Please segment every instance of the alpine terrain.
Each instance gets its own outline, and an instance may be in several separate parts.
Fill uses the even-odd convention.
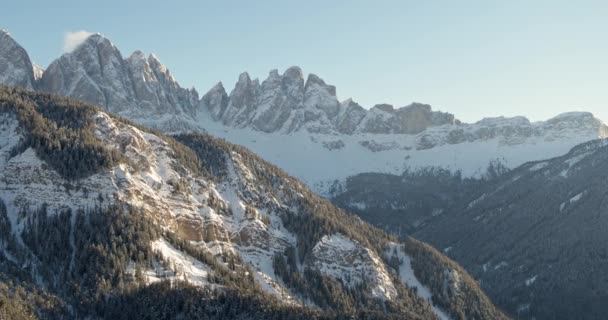
[[[36,316],[47,319],[79,318],[148,319],[181,318],[301,318],[490,319],[506,318],[482,292],[476,282],[459,266],[429,246],[410,238],[400,241],[346,213],[312,192],[303,184],[244,148],[207,135],[189,134],[170,137],[134,124],[94,107],[61,97],[6,87],[0,87],[0,218],[1,236],[0,275],[3,279],[1,313],[13,319]]]
[[[314,74],[306,74],[298,67],[271,71],[262,82],[243,72],[229,92],[220,82],[204,94],[182,87],[155,55],[136,51],[127,57],[106,37],[95,33],[43,69],[32,63],[27,52],[5,31],[0,32],[0,82],[2,86],[0,185],[3,260],[0,296],[10,300],[3,312],[51,318],[131,318],[144,313],[151,318],[176,317],[309,318],[506,319],[481,290],[515,319],[604,319],[606,312],[605,240],[604,171],[608,126],[589,112],[567,112],[544,121],[532,122],[524,117],[494,117],[467,124],[422,102],[399,107],[384,103],[367,108],[350,99],[338,100],[337,89]],[[463,265],[473,278],[446,256]],[[116,311],[128,303],[130,312]]]
[[[445,213],[412,235],[431,243],[465,266],[499,304],[523,318],[550,319],[604,319],[608,311],[605,301],[608,297],[606,269],[608,261],[606,249],[608,220],[606,203],[608,146],[606,140],[596,140],[577,146],[564,156],[525,164],[475,190],[453,203]]]
[[[386,104],[378,104],[367,110],[351,99],[340,101],[337,97],[336,87],[328,84],[317,75],[309,74],[306,78],[300,67],[291,67],[281,73],[273,69],[263,82],[242,72],[229,95],[221,82],[200,97],[196,89],[183,89],[153,53],[147,57],[139,50],[125,58],[112,42],[100,34],[91,35],[75,49],[54,61],[43,71],[32,65],[25,51],[4,30],[0,40],[0,70],[2,83],[63,95],[91,103],[143,125],[169,133],[206,132],[246,147],[305,182],[318,193],[327,196],[339,191],[348,177],[369,172],[400,174],[405,170],[415,170],[432,166],[459,172],[465,177],[481,178],[491,163],[498,163],[507,168],[513,168],[526,162],[561,155],[577,144],[608,135],[608,127],[590,113],[580,112],[562,114],[543,122],[531,122],[524,117],[504,118],[488,118],[469,124],[460,122],[451,114],[432,110],[430,105],[418,103],[399,108]]]
[[[429,242],[460,263],[478,279],[483,287],[498,304],[521,318],[552,319],[603,319],[607,311],[604,302],[608,293],[605,289],[604,255],[606,238],[605,228],[608,220],[605,216],[605,165],[608,147],[604,139],[591,141],[577,146],[565,155],[547,160],[529,162],[511,171],[491,170],[494,174],[482,180],[466,179],[443,170],[425,170],[395,175],[368,173],[349,178],[343,193],[333,199],[335,203],[360,215],[363,219],[401,236],[410,235]]]

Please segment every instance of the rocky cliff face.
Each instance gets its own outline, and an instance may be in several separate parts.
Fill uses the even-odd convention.
[[[297,67],[290,67],[282,75],[276,70],[272,70],[267,79],[260,84],[258,80],[251,80],[247,72],[241,75],[229,97],[226,108],[219,106],[224,102],[214,101],[202,103],[203,109],[207,109],[215,118],[228,126],[240,128],[248,128],[267,133],[288,133],[303,131],[312,133],[339,134],[351,135],[357,133],[400,134],[409,134],[420,133],[429,127],[455,123],[454,117],[448,113],[433,112],[429,105],[415,104],[395,110],[392,106],[380,105],[368,111],[349,99],[341,103],[337,99],[335,86],[329,85],[316,75],[310,73],[305,82],[302,70]],[[216,92],[219,88],[215,87],[209,92]],[[221,117],[217,110],[222,110]]]
[[[185,89],[180,86],[163,64],[153,55],[146,58],[139,50],[125,59],[117,47],[108,39],[99,34],[92,35],[72,52],[65,54],[51,64],[46,70],[33,66],[24,50],[4,31],[0,43],[0,69],[2,76],[0,83],[64,95],[99,105],[110,111],[167,131],[174,131],[179,128],[196,129],[196,124],[201,115],[209,115],[213,120],[232,128],[249,128],[261,132],[286,134],[298,131],[321,133],[351,134],[356,133],[418,133],[432,126],[455,123],[452,115],[431,111],[430,106],[417,104],[398,109],[384,109],[383,113],[369,112],[362,108],[355,108],[353,102],[341,103],[337,99],[335,87],[327,84],[317,75],[309,74],[305,82],[303,71],[298,67],[291,67],[282,74],[273,69],[266,80],[261,82],[245,73],[241,74],[229,96],[221,84],[215,86],[199,100],[198,93],[193,89]]]
[[[316,132],[329,132],[334,130],[334,122],[339,110],[340,106],[335,95],[335,87],[326,85],[317,75],[309,75],[308,80],[304,81],[302,70],[296,66],[286,70],[284,74],[280,75],[277,70],[272,70],[267,79],[260,84],[258,80],[251,80],[247,72],[241,75],[229,97],[225,108],[221,107],[222,101],[203,102],[202,106],[209,111],[218,120],[228,126],[240,128],[251,128],[255,130],[270,133],[278,132],[283,133],[289,133],[304,129]],[[219,88],[215,87],[211,92],[216,92]]]
[[[135,119],[145,118],[162,122],[171,116],[189,117],[193,115],[198,104],[198,93],[194,90],[183,89],[179,86],[165,66],[152,54],[147,58],[139,51],[134,52],[129,58],[124,59],[120,51],[106,38],[99,34],[94,34],[72,52],[65,54],[51,64],[43,73],[38,88],[43,91],[49,92],[71,97],[92,103],[103,107],[109,111]]]
[[[372,108],[361,121],[358,125],[356,131],[362,133],[418,134],[430,127],[436,126],[460,124],[451,114],[439,112],[433,112],[429,105],[414,103],[408,106],[396,109],[392,105],[384,104],[377,105]]]
[[[0,30],[0,83],[11,86],[22,87],[28,89],[33,89],[35,81],[33,66],[31,61],[27,53],[10,35],[7,30]]]

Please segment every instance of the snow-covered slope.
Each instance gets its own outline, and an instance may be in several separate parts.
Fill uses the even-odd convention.
[[[411,264],[411,257],[406,254],[400,245],[392,243],[387,250],[387,255],[392,255],[396,257],[400,263],[399,266],[399,278],[406,283],[409,287],[416,288],[417,294],[422,298],[431,303],[434,311],[441,320],[447,320],[451,318],[442,310],[434,304],[432,302],[432,295],[430,289],[421,283],[416,276]],[[446,284],[456,286],[459,284],[455,282],[452,284]]]
[[[608,127],[589,113],[581,112],[561,115],[543,122],[531,123],[524,117],[485,119],[473,124],[446,125],[430,128],[418,134],[381,134],[357,133],[350,135],[337,135],[299,131],[288,134],[264,133],[255,130],[227,128],[203,115],[197,120],[203,130],[249,148],[264,158],[304,181],[316,191],[325,195],[330,193],[336,182],[341,183],[350,176],[366,172],[401,174],[405,169],[412,170],[428,167],[441,167],[455,172],[460,171],[463,177],[482,177],[491,163],[499,162],[508,168],[514,168],[526,162],[562,155],[578,144],[591,140],[608,137]]]
[[[209,286],[209,275],[213,272],[210,267],[202,263],[195,258],[177,249],[170,243],[164,239],[158,239],[152,243],[152,249],[167,263],[171,266],[169,270],[162,268],[159,264],[155,263],[153,269],[146,271],[146,277],[149,284],[169,278],[173,280],[179,279],[185,281],[201,286]]]
[[[0,227],[8,229],[0,238],[0,249],[4,257],[27,269],[41,286],[57,287],[53,277],[38,271],[52,263],[40,257],[31,243],[37,239],[30,235],[52,230],[53,226],[37,227],[36,220],[60,217],[66,210],[100,215],[103,208],[129,207],[162,230],[144,244],[154,255],[146,264],[137,263],[146,253],[133,254],[137,259],[126,261],[125,272],[147,285],[163,280],[183,280],[196,286],[219,288],[231,282],[217,278],[235,276],[235,268],[245,268],[262,290],[286,303],[314,306],[343,296],[371,301],[417,315],[422,319],[432,319],[434,313],[427,296],[419,296],[406,289],[411,284],[398,276],[398,266],[389,265],[383,248],[395,240],[340,210],[308,190],[303,184],[262,160],[247,150],[207,136],[185,135],[171,139],[131,125],[97,109],[64,100],[54,100],[53,104],[45,105],[52,97],[0,87],[0,139],[0,199],[8,221],[6,226],[0,213]],[[84,140],[74,144],[64,140],[64,149],[73,148],[73,168],[79,168],[82,163],[91,164],[103,158],[103,152],[119,151],[122,156],[110,165],[96,167],[94,172],[80,177],[55,168],[64,164],[55,161],[62,151],[47,152],[66,136]],[[314,275],[335,291],[329,296],[319,296],[317,287],[299,287],[279,276],[277,260],[291,250],[297,254],[293,263],[297,273]],[[460,312],[502,316],[472,282],[467,284],[476,293],[466,297],[472,304],[444,311],[455,315]],[[78,214],[66,221],[67,234],[60,246],[69,252],[72,260],[68,269],[84,258],[76,249],[83,241],[74,230],[85,223]],[[104,146],[87,156],[86,145]],[[118,230],[111,226],[109,235],[126,232],[133,226]],[[31,211],[44,207],[45,216],[41,218]],[[449,270],[447,265],[436,262],[434,269]],[[377,308],[376,303],[367,301],[365,308]],[[61,230],[56,230],[52,239],[61,239]],[[436,291],[431,295],[439,300]],[[440,271],[436,277],[445,277]]]
[[[35,151],[29,148],[17,156],[9,157],[10,152],[23,138],[17,130],[19,126],[15,117],[9,114],[2,114],[0,121],[0,131],[2,135],[0,142],[0,159],[11,159],[0,163],[0,195],[11,214],[12,230],[23,230],[26,220],[17,218],[17,213],[25,208],[36,208],[46,204],[51,212],[69,208],[75,210],[95,207],[100,196],[112,201],[128,203],[144,208],[147,212],[154,213],[166,228],[179,232],[183,237],[219,255],[225,251],[240,253],[245,261],[255,267],[260,276],[256,278],[268,288],[278,287],[272,269],[272,257],[275,252],[282,252],[285,246],[296,242],[294,236],[285,230],[279,218],[273,218],[268,226],[259,220],[261,216],[245,216],[245,202],[239,197],[240,191],[239,176],[245,168],[232,169],[230,179],[224,184],[218,185],[186,173],[180,167],[181,175],[176,170],[176,160],[171,157],[172,151],[164,141],[158,137],[124,124],[118,123],[103,113],[99,113],[96,118],[97,134],[107,145],[124,150],[125,154],[138,168],[122,164],[110,170],[78,181],[80,192],[69,191],[66,187],[69,183],[37,157]],[[198,284],[205,284],[209,268],[200,262],[178,251],[163,239],[158,239],[151,245],[166,258],[174,270],[148,270],[150,280],[161,278],[161,274],[172,272],[177,277]],[[230,215],[223,214],[210,207],[212,200],[215,206],[230,208]],[[287,290],[280,288],[272,293],[282,293],[284,299],[290,299]],[[185,184],[185,191],[176,191],[177,181]]]

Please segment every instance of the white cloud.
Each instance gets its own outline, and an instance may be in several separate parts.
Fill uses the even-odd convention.
[[[82,30],[80,31],[70,32],[66,32],[64,36],[63,49],[64,52],[69,52],[73,51],[76,47],[86,40],[92,33],[87,31]]]

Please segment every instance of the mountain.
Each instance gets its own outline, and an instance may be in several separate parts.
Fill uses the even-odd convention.
[[[0,30],[0,83],[5,85],[21,87],[28,89],[34,89],[35,78],[33,65],[25,49],[18,44],[10,35],[7,30]]]
[[[120,51],[106,38],[99,34],[94,34],[89,37],[73,51],[65,54],[51,64],[43,72],[37,89],[44,91],[72,97],[101,106],[109,111],[123,115],[133,119],[144,118],[164,123],[173,117],[191,117],[198,104],[198,93],[192,89],[184,89],[179,86],[166,67],[153,55],[146,58],[142,52],[137,51],[124,60]]]
[[[165,131],[181,129],[176,123],[186,124],[189,129],[197,120],[197,115],[210,113],[212,119],[226,126],[236,128],[247,128],[266,133],[288,133],[299,131],[330,133],[418,133],[430,126],[452,123],[456,120],[452,115],[432,111],[428,105],[416,104],[395,110],[391,105],[378,105],[371,114],[356,104],[342,104],[337,100],[335,87],[327,84],[317,76],[311,73],[305,81],[301,68],[295,67],[289,68],[281,75],[273,69],[265,81],[252,80],[247,73],[242,73],[229,96],[221,83],[213,88],[199,101],[197,91],[181,88],[164,65],[152,54],[146,59],[142,52],[136,51],[126,60],[111,41],[100,34],[93,34],[72,52],[67,53],[52,63],[43,73],[38,89],[79,99],[101,106],[112,112],[149,123]],[[213,95],[225,98],[210,99]]]
[[[199,98],[195,89],[183,89],[153,54],[147,58],[138,50],[126,59],[111,41],[99,34],[94,34],[73,51],[65,54],[51,64],[34,83],[35,89],[71,97],[95,104],[140,124],[169,133],[206,132],[252,149],[262,157],[304,181],[318,193],[329,196],[344,188],[347,178],[367,172],[394,174],[430,167],[437,167],[460,173],[464,177],[479,178],[486,174],[489,164],[499,162],[507,168],[513,168],[526,162],[561,155],[577,144],[608,135],[608,127],[590,113],[580,112],[563,114],[543,122],[531,122],[524,117],[504,118],[487,118],[472,124],[462,123],[451,114],[432,110],[430,105],[415,103],[399,108],[386,104],[378,104],[367,110],[351,99],[339,102],[335,88],[313,73],[306,76],[299,67],[291,67],[281,73],[273,69],[264,81],[253,79],[246,73],[240,75],[232,91],[228,93],[220,82]],[[19,74],[30,74],[33,67],[27,63],[14,68],[4,78],[14,78]],[[0,54],[16,44],[9,36],[0,39]],[[12,59],[13,55],[5,54],[4,59]],[[30,88],[27,83],[21,87]]]
[[[168,278],[190,281],[202,278],[204,259],[190,260],[199,254],[189,247],[177,248],[183,239],[212,248],[216,256],[235,251],[243,262],[233,265],[254,265],[255,278],[266,293],[297,305],[325,307],[324,302],[339,306],[332,312],[377,312],[366,303],[379,296],[386,300],[402,291],[392,269],[411,287],[423,282],[429,290],[415,290],[407,305],[425,305],[420,307],[395,306],[395,310],[427,315],[429,307],[418,301],[433,295],[431,311],[454,314],[469,303],[439,301],[446,279],[460,279],[444,267],[460,270],[439,253],[407,236],[413,236],[429,242],[469,269],[498,304],[521,318],[603,318],[604,311],[602,234],[601,165],[588,165],[579,179],[565,169],[566,163],[578,168],[578,159],[601,158],[602,142],[586,142],[608,136],[608,126],[588,112],[572,112],[534,123],[523,117],[486,118],[474,123],[463,123],[448,113],[438,112],[421,102],[398,108],[382,103],[367,109],[350,99],[338,101],[336,88],[294,66],[281,73],[274,69],[263,82],[242,73],[230,94],[220,82],[199,98],[196,90],[182,88],[155,56],[136,52],[126,59],[108,39],[97,33],[44,69],[32,65],[25,51],[5,31],[0,38],[0,82],[85,100],[133,121],[113,119],[144,136],[104,129],[102,136],[73,136],[79,125],[56,117],[67,109],[48,114],[62,131],[48,150],[60,150],[73,139],[100,139],[116,149],[108,155],[97,148],[83,149],[66,159],[35,153],[41,162],[32,168],[9,168],[4,179],[17,184],[23,172],[39,172],[50,165],[57,173],[38,185],[39,177],[24,180],[43,189],[27,189],[5,201],[9,210],[27,213],[27,209],[11,207],[11,203],[24,203],[36,213],[43,202],[60,198],[63,205],[67,196],[46,193],[48,189],[79,194],[111,185],[108,195],[115,195],[121,202],[140,209],[170,229],[156,242],[142,247],[172,257],[165,270]],[[353,221],[297,182],[299,192],[310,202],[299,200],[297,192],[286,195],[274,181],[257,188],[242,182],[250,178],[260,179],[258,162],[292,183],[297,181],[252,155],[245,162],[232,154],[234,150],[242,157],[251,152],[199,133],[208,133],[247,147],[305,183],[316,192],[331,197],[333,202],[360,215],[363,219],[404,237],[405,246],[386,259],[384,243],[392,248],[397,241],[374,229],[359,231],[359,220]],[[309,220],[283,221],[283,216],[266,218],[267,209],[258,201],[274,203],[273,198],[291,209],[319,201],[331,220],[318,220],[322,227],[310,229],[302,243],[296,226],[309,226]],[[153,178],[142,174],[158,156],[151,135],[179,150],[170,161],[201,161],[203,170],[185,164],[167,172],[167,165],[151,170]],[[187,181],[195,181],[199,169],[218,200],[201,200]],[[107,212],[105,192],[98,192],[86,206],[79,201],[67,207]],[[215,158],[218,151],[229,159],[227,167],[245,165],[236,178],[226,174],[227,168],[203,159]],[[147,283],[158,277],[159,257],[140,259],[156,268],[141,270]],[[301,282],[301,278],[325,280],[329,294],[319,299],[319,291]],[[71,301],[62,291],[29,292],[50,301]],[[138,304],[149,294],[148,285],[137,294],[120,298]],[[104,183],[87,180],[126,162],[131,167],[100,176]],[[231,283],[235,293],[230,299],[245,299],[247,289]],[[176,135],[178,142],[133,123]],[[27,143],[46,148],[44,133]],[[308,308],[287,311],[279,303],[271,312],[308,312]],[[219,216],[191,213],[206,206]],[[572,191],[585,189],[586,182],[599,187],[593,193]],[[72,173],[70,167],[84,158],[88,163]],[[38,287],[30,273],[23,287]],[[246,209],[233,209],[235,193]],[[336,233],[334,217],[348,226]],[[392,256],[406,262],[391,268]],[[280,221],[279,231],[263,229]],[[15,147],[21,155],[29,156],[25,147]],[[226,181],[239,181],[237,190]],[[407,260],[417,275],[412,279]],[[221,238],[222,245],[207,244]],[[18,310],[23,299],[14,298]],[[7,138],[6,146],[19,143]],[[364,298],[357,296],[362,283]],[[296,269],[301,276],[288,275]],[[590,155],[578,153],[589,148]],[[253,283],[241,277],[238,282]],[[5,190],[19,190],[12,185]],[[31,194],[42,195],[38,201]]]
[[[603,319],[608,310],[603,302],[608,298],[608,292],[605,285],[608,281],[605,272],[607,258],[605,244],[608,239],[605,231],[608,223],[606,203],[608,146],[605,140],[596,140],[575,147],[566,155],[548,160],[528,163],[492,181],[455,204],[441,218],[414,234],[440,248],[449,248],[449,255],[467,267],[494,297],[500,296],[500,304],[528,318],[547,319]]]
[[[530,162],[512,170],[481,180],[464,179],[445,171],[436,170],[409,172],[401,176],[374,174],[364,174],[350,178],[345,189],[334,201],[341,206],[353,210],[366,220],[393,232],[412,236],[429,242],[460,263],[478,279],[483,287],[498,304],[521,319],[603,319],[608,311],[604,302],[608,296],[605,284],[608,280],[604,271],[608,261],[605,244],[608,240],[605,230],[608,225],[606,202],[608,150],[608,143],[606,139],[591,141],[577,146],[565,155],[547,160]]]
[[[370,113],[351,100],[341,103],[337,100],[335,87],[327,84],[317,75],[309,74],[305,82],[302,70],[298,67],[290,67],[282,75],[276,70],[270,71],[269,77],[260,84],[258,79],[252,81],[247,73],[241,74],[233,90],[228,97],[225,93],[219,93],[223,96],[227,96],[227,100],[203,101],[201,110],[209,110],[211,117],[227,126],[237,128],[250,128],[256,131],[287,134],[299,131],[328,134],[381,133],[387,134],[398,133],[418,133],[424,131],[427,127],[455,123],[453,115],[432,111],[429,105],[415,104],[395,110],[391,105],[378,105]],[[223,90],[223,87],[216,87],[211,91]]]
[[[410,238],[400,241],[348,214],[312,192],[303,184],[244,148],[207,135],[185,134],[169,137],[80,102],[55,96],[0,86],[0,276],[11,280],[8,292],[20,290],[8,310],[20,310],[23,300],[37,300],[30,308],[43,318],[101,318],[124,319],[135,317],[222,318],[228,317],[255,318],[338,318],[343,317],[434,319],[507,319],[482,292],[477,284],[463,269],[429,246]]]
[[[522,118],[503,118],[485,119],[473,124],[446,125],[429,128],[418,134],[364,134],[342,135],[302,132],[287,134],[267,134],[247,128],[235,129],[204,119],[200,122],[205,131],[254,150],[264,158],[304,181],[318,193],[327,196],[335,196],[344,188],[348,178],[365,173],[401,174],[428,168],[445,169],[464,178],[480,179],[489,174],[488,170],[497,167],[512,169],[528,161],[539,160],[564,154],[575,145],[598,138],[608,136],[608,127],[589,112],[565,113],[543,122],[530,122]]]

